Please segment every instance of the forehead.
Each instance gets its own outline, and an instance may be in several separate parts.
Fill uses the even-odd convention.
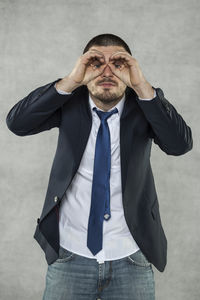
[[[92,46],[89,50],[97,50],[101,52],[106,56],[109,56],[118,51],[122,51],[126,52],[126,50],[121,46],[97,46],[96,45]]]

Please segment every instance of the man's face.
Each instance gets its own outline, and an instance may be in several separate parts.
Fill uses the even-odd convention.
[[[110,56],[116,52],[119,51],[126,51],[123,47],[119,46],[97,46],[93,45],[89,50],[93,49],[102,52],[105,58],[105,66],[102,74],[89,82],[87,85],[87,87],[90,93],[92,98],[107,104],[110,103],[118,101],[123,97],[125,90],[127,86],[116,76],[112,73],[110,66],[108,65]],[[104,83],[109,83],[112,85],[101,85]],[[99,63],[99,61],[96,62]]]

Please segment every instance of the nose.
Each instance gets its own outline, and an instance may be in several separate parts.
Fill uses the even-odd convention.
[[[107,63],[104,69],[102,74],[100,75],[104,77],[104,76],[108,77],[109,76],[113,76],[112,70],[111,69],[109,65]]]

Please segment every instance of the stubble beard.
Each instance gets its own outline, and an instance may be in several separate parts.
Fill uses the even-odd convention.
[[[117,94],[110,91],[110,89],[106,89],[106,87],[102,93],[98,92],[92,93],[90,92],[96,99],[104,104],[109,104],[107,103],[111,104],[116,102],[123,96],[121,95],[117,95]]]

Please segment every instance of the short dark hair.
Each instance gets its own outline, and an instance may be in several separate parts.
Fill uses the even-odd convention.
[[[132,55],[131,51],[129,47],[123,39],[122,39],[118,36],[113,34],[105,33],[106,34],[101,34],[94,37],[88,42],[83,51],[83,54],[88,51],[91,47],[95,45],[98,46],[122,46],[128,53]]]

